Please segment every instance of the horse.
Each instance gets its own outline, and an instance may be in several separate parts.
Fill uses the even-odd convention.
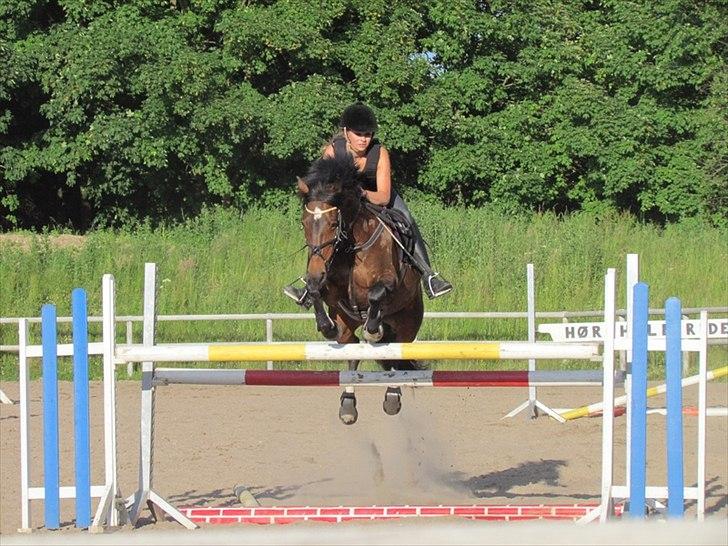
[[[365,202],[362,196],[362,175],[349,155],[345,157],[323,157],[313,163],[304,179],[298,178],[298,190],[303,204],[302,221],[308,252],[307,272],[304,279],[315,314],[317,329],[327,339],[343,343],[358,343],[357,328],[362,327],[362,335],[369,343],[410,342],[415,339],[422,323],[424,309],[419,270],[403,260],[401,248],[393,232],[380,218],[375,207]],[[357,419],[356,400],[353,387],[347,387],[341,395],[339,417],[344,424],[354,424]],[[401,388],[388,386],[382,407],[388,415],[396,415],[401,409]],[[426,364],[412,360],[376,361],[385,370],[419,370],[427,368]],[[348,362],[349,370],[355,371],[360,363],[357,359]]]

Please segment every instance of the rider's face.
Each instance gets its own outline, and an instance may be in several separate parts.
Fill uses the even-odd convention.
[[[363,132],[350,129],[346,129],[346,137],[350,147],[357,152],[364,152],[369,145],[373,137],[373,132]]]

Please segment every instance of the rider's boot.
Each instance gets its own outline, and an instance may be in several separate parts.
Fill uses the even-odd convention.
[[[430,299],[432,299],[446,294],[453,290],[453,285],[437,273],[432,270],[422,235],[416,237],[413,255],[415,266],[419,269],[422,276],[422,284],[425,292]]]
[[[309,309],[313,303],[310,298],[308,289],[305,286],[301,288],[295,287],[293,283],[288,285],[283,288],[283,293],[287,296],[294,300],[297,304],[307,309]]]

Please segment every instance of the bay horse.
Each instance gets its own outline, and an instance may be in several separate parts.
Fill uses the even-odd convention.
[[[358,343],[357,328],[362,327],[362,335],[369,343],[410,342],[414,340],[422,323],[424,309],[419,272],[410,264],[402,261],[402,253],[392,232],[376,214],[376,208],[365,202],[362,196],[362,175],[349,155],[345,157],[323,157],[313,163],[304,179],[298,178],[298,190],[303,203],[302,221],[308,252],[307,272],[304,280],[313,304],[317,328],[325,338],[342,343]],[[341,396],[340,419],[346,424],[353,424],[357,418],[356,401],[353,387],[347,387]],[[387,414],[394,415],[401,410],[401,388],[388,387],[382,407]],[[383,360],[378,362],[383,369],[407,370],[426,369],[426,364],[412,360]],[[348,361],[349,370],[357,370],[359,361]]]

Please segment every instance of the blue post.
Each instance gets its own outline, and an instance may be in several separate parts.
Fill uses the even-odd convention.
[[[74,383],[74,421],[75,443],[76,503],[76,528],[89,528],[91,520],[90,448],[89,395],[88,352],[87,299],[85,290],[78,288],[72,291],[73,345]]]
[[[682,411],[681,362],[681,301],[675,297],[667,299],[665,303],[666,327],[666,369],[667,443],[668,495],[668,517],[684,517],[684,488]]]
[[[45,527],[49,529],[58,529],[60,525],[59,454],[58,392],[57,373],[57,352],[56,307],[51,304],[44,304],[41,310],[41,329],[43,353],[42,362],[43,408],[44,452],[44,480],[45,500],[44,505]]]
[[[648,334],[648,301],[649,289],[646,283],[638,283],[634,286],[633,299],[633,322],[631,326],[632,340],[632,362],[631,366],[632,380],[632,393],[630,410],[631,416],[630,486],[629,512],[631,517],[641,519],[645,518],[646,494],[646,467],[647,399],[646,392],[647,388]]]

